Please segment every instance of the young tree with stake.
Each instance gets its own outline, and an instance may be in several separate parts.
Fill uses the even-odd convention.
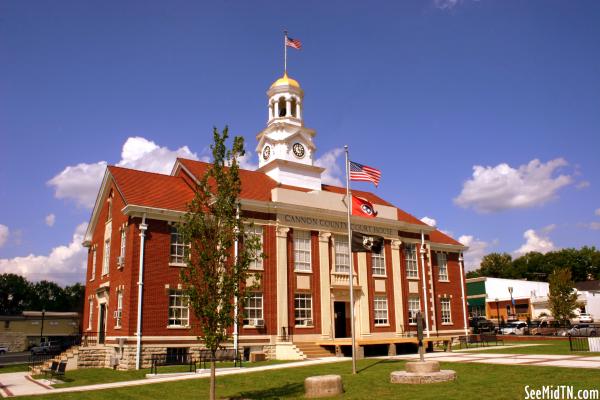
[[[202,177],[195,190],[195,196],[178,226],[178,230],[185,243],[189,243],[189,255],[186,260],[187,268],[182,268],[181,277],[185,293],[189,299],[189,304],[199,323],[200,340],[211,353],[210,399],[215,399],[215,352],[229,340],[230,334],[228,330],[232,328],[239,304],[244,304],[251,288],[246,286],[246,281],[250,277],[249,266],[252,260],[262,256],[259,238],[252,235],[245,236],[245,222],[239,217],[241,185],[238,160],[245,154],[243,137],[234,137],[231,149],[227,149],[228,127],[221,133],[215,128],[213,132],[214,142],[211,146],[213,161]],[[234,257],[233,248],[237,238],[239,243],[238,256]]]

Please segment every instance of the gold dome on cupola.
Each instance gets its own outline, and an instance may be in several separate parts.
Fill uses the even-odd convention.
[[[278,79],[272,84],[270,88],[273,88],[281,86],[292,86],[297,88],[301,88],[300,87],[299,83],[295,79],[288,77],[287,72],[285,72],[283,77],[282,77]]]

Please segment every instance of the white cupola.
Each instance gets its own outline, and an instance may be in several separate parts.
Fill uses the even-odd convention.
[[[303,118],[303,99],[304,93],[298,82],[284,73],[284,76],[275,81],[267,91],[268,103],[268,116],[267,127],[257,135],[258,144],[256,149],[259,160],[259,171],[263,172],[280,183],[317,190],[321,190],[321,173],[325,170],[314,165],[314,156],[317,149],[312,140],[316,134],[314,130],[304,127]]]

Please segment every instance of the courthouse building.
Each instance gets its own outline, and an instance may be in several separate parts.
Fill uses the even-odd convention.
[[[462,253],[466,248],[455,240],[370,192],[353,191],[354,195],[373,203],[377,218],[352,217],[352,230],[385,237],[381,253],[349,253],[346,223],[345,188],[323,184],[321,177],[324,169],[315,165],[316,132],[304,125],[303,107],[304,93],[297,81],[285,75],[272,84],[268,91],[268,125],[256,136],[259,167],[255,171],[241,170],[241,203],[243,216],[254,223],[251,233],[260,237],[265,258],[251,265],[261,276],[260,285],[244,308],[244,319],[239,328],[239,346],[263,351],[271,358],[302,358],[315,354],[314,347],[348,343],[350,334],[349,279],[353,282],[357,343],[391,343],[393,339],[414,336],[416,329],[416,312],[421,310],[426,318],[425,326],[430,336],[464,334],[467,328]],[[83,319],[83,334],[100,342],[93,350],[109,364],[121,368],[134,368],[138,350],[142,366],[147,366],[152,353],[179,354],[198,350],[197,324],[181,290],[180,269],[184,267],[186,248],[175,227],[193,196],[193,188],[210,164],[204,162],[177,158],[170,176],[113,166],[107,168],[84,240],[89,252],[86,281],[86,301]],[[350,272],[350,257],[354,258],[354,271]]]

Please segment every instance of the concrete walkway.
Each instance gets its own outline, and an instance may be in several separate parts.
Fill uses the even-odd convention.
[[[29,377],[28,372],[20,372],[0,374],[0,394],[4,397],[31,395],[53,394],[71,392],[77,392],[126,387],[184,380],[206,378],[210,376],[210,371],[202,371],[201,373],[191,374],[168,374],[164,377],[159,377],[155,376],[150,379],[144,379],[129,381],[107,383],[55,389],[48,385],[52,382],[45,380],[35,380]],[[326,357],[282,364],[277,364],[257,367],[243,368],[228,368],[221,370],[217,370],[217,376],[222,376],[238,374],[244,374],[263,371],[302,367],[305,366],[347,361],[349,358],[341,357]]]
[[[443,362],[457,362],[516,365],[553,366],[557,367],[574,368],[585,368],[600,369],[600,356],[589,356],[591,357],[568,355],[522,354],[480,353],[464,353],[436,352],[426,354],[426,358],[430,360],[433,359]],[[393,356],[388,358],[402,360],[413,360],[419,358],[418,354]],[[486,350],[490,350],[489,346]]]

